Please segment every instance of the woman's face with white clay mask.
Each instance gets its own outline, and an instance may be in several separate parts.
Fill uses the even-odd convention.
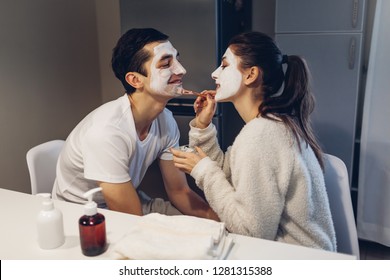
[[[233,53],[229,47],[223,56],[221,66],[216,69],[212,74],[212,77],[215,81],[217,85],[215,99],[217,102],[226,100],[231,97],[235,95],[238,91],[240,87],[242,79],[242,75],[238,68],[238,59]]]
[[[168,40],[159,44],[154,47],[153,50],[154,57],[153,57],[150,69],[151,76],[150,77],[150,87],[155,93],[167,96],[176,96],[182,87],[182,78],[186,71],[177,59],[178,54],[176,49],[172,45]]]

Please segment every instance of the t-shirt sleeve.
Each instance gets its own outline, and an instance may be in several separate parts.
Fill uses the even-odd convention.
[[[92,180],[113,183],[122,183],[131,180],[128,170],[131,147],[130,141],[126,141],[126,137],[118,128],[112,127],[108,127],[104,129],[92,128],[87,133],[83,142],[84,174],[84,178]]]
[[[162,124],[161,130],[164,135],[163,135],[162,139],[164,139],[163,147],[161,152],[159,156],[160,159],[165,160],[173,160],[173,156],[169,149],[172,148],[178,148],[179,146],[180,133],[175,119],[174,119],[173,115],[170,111],[166,109],[163,113],[164,115],[164,120]]]

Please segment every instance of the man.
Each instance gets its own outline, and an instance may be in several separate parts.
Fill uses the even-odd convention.
[[[87,191],[100,185],[103,194],[95,195],[94,200],[102,207],[107,207],[112,210],[138,215],[156,212],[170,215],[183,214],[209,218],[218,220],[218,218],[205,201],[189,188],[185,175],[174,166],[170,147],[177,147],[180,135],[175,121],[170,111],[165,108],[167,102],[182,90],[182,78],[186,71],[178,60],[178,53],[168,40],[168,36],[154,29],[131,29],[121,37],[113,51],[112,66],[115,75],[122,83],[126,91],[122,97],[102,105],[83,119],[70,134],[60,155],[57,167],[57,176],[53,191],[53,198],[79,203],[83,203],[87,200],[82,195]],[[159,164],[165,187],[170,203],[159,199],[149,200],[140,195],[136,190],[149,167],[156,158],[159,158]]]

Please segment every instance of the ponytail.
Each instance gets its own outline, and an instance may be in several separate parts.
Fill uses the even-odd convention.
[[[287,56],[285,54],[282,58],[282,63],[284,62],[288,65],[284,77],[284,88],[281,94],[276,96],[271,92],[264,94],[264,98],[262,103],[259,108],[260,116],[267,118],[272,118],[271,115],[276,116],[282,120],[288,127],[290,127],[298,143],[299,143],[299,139],[303,139],[313,150],[323,170],[324,167],[324,162],[321,148],[317,142],[311,127],[310,120],[310,115],[313,111],[315,102],[314,97],[311,92],[309,84],[310,78],[308,69],[306,63],[301,57],[294,55]]]

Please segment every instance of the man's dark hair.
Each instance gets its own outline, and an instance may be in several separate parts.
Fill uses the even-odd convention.
[[[135,88],[128,84],[124,76],[129,72],[137,72],[147,77],[147,72],[143,64],[149,59],[151,54],[143,48],[147,44],[159,41],[167,41],[168,36],[153,28],[144,28],[140,29],[136,28],[135,29],[131,29],[121,36],[113,50],[111,65],[116,77],[122,82],[127,94],[132,94],[135,90]]]

